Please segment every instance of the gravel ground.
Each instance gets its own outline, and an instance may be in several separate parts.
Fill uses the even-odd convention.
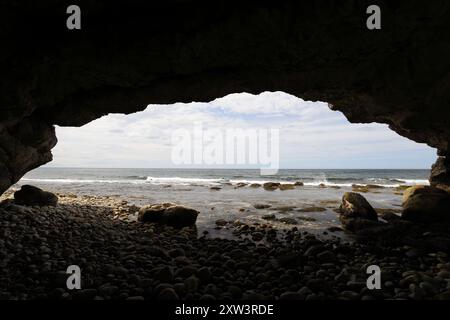
[[[415,242],[387,245],[385,239],[381,242],[344,242],[338,239],[322,240],[295,227],[289,230],[277,230],[268,226],[232,225],[233,232],[243,239],[237,240],[214,239],[205,234],[199,235],[194,228],[175,229],[132,221],[128,216],[138,209],[124,201],[108,197],[82,196],[58,194],[60,201],[56,207],[27,207],[15,205],[7,201],[0,204],[0,299],[129,299],[133,300],[150,299],[174,300],[273,299],[323,300],[334,299],[356,300],[387,299],[450,299],[450,264],[447,253],[434,247],[415,247]],[[81,269],[81,290],[68,290],[66,284],[68,265],[78,265]],[[368,265],[378,265],[381,269],[381,289],[369,290],[366,285]]]

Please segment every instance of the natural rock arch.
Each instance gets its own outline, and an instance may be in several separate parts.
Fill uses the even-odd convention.
[[[28,171],[51,160],[51,148],[57,143],[53,124],[65,126],[79,126],[110,112],[129,113],[144,109],[149,103],[164,103],[206,101],[235,92],[283,91],[305,99],[326,101],[345,114],[351,122],[385,122],[399,134],[437,148],[440,157],[434,169],[433,182],[450,185],[449,156],[450,127],[448,112],[450,101],[450,5],[447,1],[377,1],[382,13],[382,29],[369,31],[366,27],[366,8],[372,1],[290,1],[264,2],[175,0],[155,3],[139,0],[112,3],[107,1],[79,2],[82,14],[82,29],[69,31],[66,27],[66,4],[56,0],[35,3],[3,2],[0,9],[2,43],[0,97],[0,194],[17,181]]]

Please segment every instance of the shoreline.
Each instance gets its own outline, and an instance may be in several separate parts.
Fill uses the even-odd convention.
[[[237,230],[241,225],[288,230],[296,227],[302,231],[310,232],[321,238],[332,238],[336,237],[349,240],[349,236],[340,230],[341,224],[339,220],[337,211],[343,194],[348,191],[358,192],[366,195],[382,219],[384,213],[399,213],[404,186],[393,188],[389,188],[372,185],[359,185],[354,183],[352,187],[314,186],[309,186],[290,184],[282,184],[275,190],[267,190],[260,184],[250,184],[224,185],[219,188],[207,186],[192,186],[187,189],[181,186],[165,186],[159,189],[147,189],[137,190],[133,187],[122,194],[117,194],[118,189],[105,189],[97,185],[98,190],[90,192],[91,187],[85,189],[81,192],[76,192],[77,187],[68,187],[58,184],[38,186],[63,197],[67,194],[73,194],[78,196],[79,201],[85,202],[94,201],[104,202],[108,205],[122,206],[118,202],[124,202],[123,213],[118,212],[117,216],[129,221],[136,221],[138,208],[145,205],[167,202],[190,207],[200,211],[197,221],[197,227],[200,233],[207,232],[208,236],[232,239],[241,234]],[[16,185],[5,194],[10,194],[21,185]],[[127,207],[134,208],[131,213]]]
[[[117,198],[59,194],[60,202],[56,207],[25,207],[3,202],[0,208],[1,240],[0,244],[1,280],[0,299],[139,299],[198,300],[233,299],[363,300],[382,299],[450,299],[450,264],[447,253],[434,249],[426,250],[420,246],[388,244],[366,241],[345,242],[338,239],[324,240],[306,232],[299,231],[295,226],[288,230],[274,232],[283,233],[282,237],[273,236],[273,231],[261,234],[267,242],[253,241],[252,237],[236,240],[203,237],[192,228],[174,229],[157,225],[126,221],[119,217],[127,215],[127,203]],[[65,289],[66,269],[71,264],[79,265],[82,271],[82,289],[73,291]],[[367,265],[379,265],[382,271],[382,290],[370,290],[366,287]],[[255,228],[250,234],[259,233]]]

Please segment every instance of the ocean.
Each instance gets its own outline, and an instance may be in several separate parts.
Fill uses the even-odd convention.
[[[226,231],[215,229],[215,220],[222,219],[233,221],[238,220],[248,223],[268,223],[262,216],[273,213],[277,218],[286,217],[298,219],[297,227],[321,234],[329,227],[339,226],[338,216],[334,210],[338,207],[344,192],[352,190],[352,185],[377,185],[384,188],[375,188],[364,195],[374,208],[387,209],[399,209],[401,205],[401,194],[395,187],[405,185],[428,184],[429,170],[328,170],[281,169],[275,176],[261,176],[259,170],[245,169],[158,169],[63,168],[37,168],[26,174],[14,187],[16,188],[23,184],[31,184],[53,192],[68,193],[83,195],[116,196],[138,206],[155,203],[170,202],[193,207],[201,212],[196,223],[199,231],[206,230],[217,237],[227,237]],[[259,183],[270,182],[293,183],[299,181],[303,182],[304,186],[289,190],[266,191],[262,188],[238,187],[239,183]],[[293,226],[272,221],[278,228],[287,228]],[[263,204],[271,207],[262,210],[255,208],[255,204]],[[210,189],[218,186],[220,190]]]

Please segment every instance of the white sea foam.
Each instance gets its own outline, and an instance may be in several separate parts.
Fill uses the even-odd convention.
[[[110,184],[125,183],[140,184],[145,183],[145,180],[136,180],[120,179],[122,180],[114,179],[116,180],[110,179],[74,179],[54,178],[23,178],[18,182],[35,182],[50,183],[73,184],[77,183],[84,184],[108,183]]]
[[[146,180],[147,183],[155,184],[159,185],[160,184],[165,184],[186,185],[217,185],[228,180],[217,178],[193,178],[171,177],[153,177],[149,176]]]
[[[405,184],[410,185],[429,185],[429,180],[423,179],[397,179],[397,180],[401,181]]]
[[[287,181],[287,180],[274,179],[268,180],[246,179],[207,178],[163,177],[155,177],[149,176],[145,179],[139,177],[132,179],[80,179],[58,178],[22,178],[20,182],[52,183],[57,184],[135,184],[170,185],[215,186],[230,183],[234,185],[241,183],[251,184],[255,183],[262,184],[269,182],[286,183],[293,183],[296,181],[301,181],[301,179]],[[370,178],[366,180],[373,184],[385,187],[397,187],[401,185],[429,185],[429,181],[425,179],[410,179],[394,178],[390,179],[374,178]],[[304,181],[304,185],[315,187],[322,185],[329,187],[350,187],[355,184],[360,185],[365,185],[369,183],[361,181],[351,181],[351,179],[341,183],[328,181],[326,178],[320,177],[319,179],[311,181]]]

